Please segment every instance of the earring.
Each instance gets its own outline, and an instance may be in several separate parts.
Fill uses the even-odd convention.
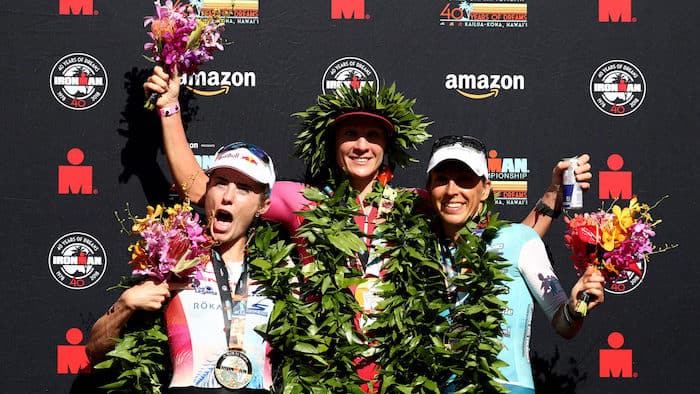
[[[254,215],[256,219],[260,217],[260,213],[255,213],[255,215]]]

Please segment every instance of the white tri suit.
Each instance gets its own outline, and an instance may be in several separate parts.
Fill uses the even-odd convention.
[[[214,375],[214,370],[219,357],[228,350],[228,343],[224,329],[225,323],[221,307],[222,303],[214,271],[211,263],[206,266],[201,278],[192,278],[192,288],[179,291],[168,304],[165,311],[165,317],[173,368],[173,375],[169,387],[221,388]],[[267,323],[273,305],[272,301],[257,294],[258,286],[248,280],[248,297],[246,305],[245,319],[238,319],[238,325],[242,320],[244,325],[242,342],[245,353],[252,365],[253,379],[247,384],[246,389],[261,389],[270,390],[272,383],[270,362],[267,355],[271,347],[254,331],[254,327]],[[242,270],[242,262],[234,263],[226,262],[231,290],[234,293]]]

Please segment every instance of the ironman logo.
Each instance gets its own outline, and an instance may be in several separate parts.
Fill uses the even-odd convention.
[[[590,91],[591,97],[597,108],[604,113],[608,115],[617,117],[629,115],[638,109],[641,105],[644,99],[646,91],[645,79],[639,69],[633,64],[627,61],[621,60],[610,60],[599,67],[593,74],[590,81]]]

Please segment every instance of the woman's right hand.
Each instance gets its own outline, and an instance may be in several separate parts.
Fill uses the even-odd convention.
[[[161,108],[177,104],[179,100],[180,80],[177,68],[173,73],[173,75],[168,74],[161,66],[155,66],[153,70],[153,74],[149,77],[143,85],[146,96],[148,98],[153,91],[160,94],[156,103],[157,108]]]
[[[171,296],[171,290],[181,289],[182,287],[174,285],[170,285],[166,282],[156,283],[152,280],[146,280],[124,291],[120,297],[120,301],[124,304],[125,307],[133,311],[137,310],[154,311],[160,310]]]

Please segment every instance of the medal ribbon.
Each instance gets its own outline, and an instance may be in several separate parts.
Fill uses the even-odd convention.
[[[224,328],[227,340],[229,350],[233,349],[242,350],[244,334],[246,309],[247,307],[247,292],[248,288],[247,273],[248,257],[246,256],[243,263],[242,271],[233,294],[230,288],[228,271],[218,251],[214,251],[214,270],[222,303],[222,310],[225,326]],[[233,324],[234,320],[238,324]]]
[[[384,215],[389,213],[393,207],[397,192],[389,185],[384,185],[382,196],[377,207],[375,208],[372,202],[369,212],[366,212],[363,202],[358,197],[358,202],[362,210],[364,223],[363,230],[362,230],[365,235],[363,239],[367,247],[365,251],[359,254],[358,258],[360,262],[363,273],[366,271],[369,261],[370,251],[372,247],[372,240],[369,234],[371,231],[372,235],[376,226],[376,221],[383,217]],[[374,213],[375,217],[371,217]]]

